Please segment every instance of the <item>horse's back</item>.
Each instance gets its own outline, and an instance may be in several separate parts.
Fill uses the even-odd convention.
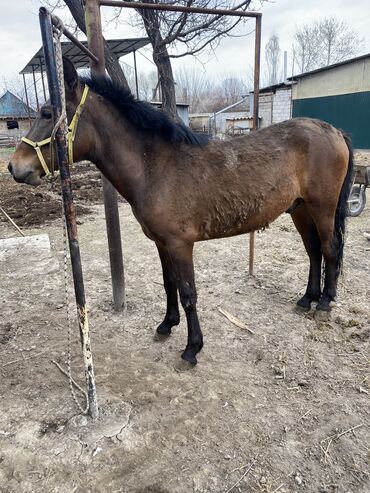
[[[186,237],[191,241],[195,241],[240,234],[265,227],[290,208],[297,198],[308,202],[327,195],[333,197],[338,195],[345,175],[348,151],[341,132],[323,121],[305,118],[298,118],[272,125],[247,135],[224,141],[214,141],[203,147],[193,148],[186,146],[170,157],[173,162],[167,170],[165,186],[156,187],[152,204],[160,204],[150,208],[157,225],[159,217],[165,229],[170,223],[174,229],[173,233]]]

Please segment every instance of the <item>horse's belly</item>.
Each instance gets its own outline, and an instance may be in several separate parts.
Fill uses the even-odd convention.
[[[206,221],[201,226],[199,232],[199,237],[196,241],[234,236],[247,233],[258,230],[261,230],[265,228],[281,214],[267,215],[262,215],[245,217],[239,216],[235,218],[231,218],[230,221],[222,222],[217,221],[215,222]]]
[[[199,237],[196,241],[226,237],[239,235],[266,228],[272,222],[279,216],[286,211],[291,203],[291,199],[281,201],[277,202],[272,206],[266,203],[260,207],[256,207],[256,211],[247,208],[238,210],[225,210],[221,214],[219,210],[217,214],[208,215],[201,223],[199,227]]]

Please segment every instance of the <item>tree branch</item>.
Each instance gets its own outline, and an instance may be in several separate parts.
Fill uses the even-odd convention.
[[[109,74],[113,81],[118,82],[122,86],[129,89],[128,83],[126,78],[117,58],[111,51],[107,43],[104,38],[105,62],[106,68]],[[86,30],[85,17],[83,5],[81,0],[63,0],[68,7],[79,29],[86,34]]]

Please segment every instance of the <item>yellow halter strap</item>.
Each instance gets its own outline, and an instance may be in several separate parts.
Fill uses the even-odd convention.
[[[75,137],[79,119],[80,117],[89,92],[89,87],[85,85],[81,99],[70,124],[68,127],[67,141],[68,145],[68,154],[69,164],[72,165],[74,161],[73,160],[73,145]],[[26,137],[22,137],[21,140],[35,149],[36,152],[43,169],[47,177],[53,174],[50,171],[42,154],[41,147],[48,144],[51,144],[51,136],[41,141],[36,142],[32,141]]]

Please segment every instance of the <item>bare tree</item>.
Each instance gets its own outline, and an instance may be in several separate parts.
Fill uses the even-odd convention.
[[[176,72],[176,90],[178,99],[185,103],[188,103],[191,112],[199,112],[203,111],[203,106],[205,101],[208,97],[212,87],[212,82],[207,77],[204,71],[196,70],[195,66],[190,68],[182,68]]]
[[[316,24],[311,25],[305,24],[298,29],[294,35],[293,49],[294,55],[294,61],[298,68],[302,73],[312,70],[317,67],[318,59],[318,55],[321,49],[318,30]]]
[[[185,68],[176,72],[176,86],[178,98],[183,101],[187,99],[192,113],[211,112],[217,111],[241,100],[242,96],[246,95],[253,85],[251,76],[246,77],[233,73],[226,73],[220,76],[216,79],[207,77],[206,71],[198,71],[194,68]]]
[[[349,27],[347,23],[333,17],[327,17],[309,24],[305,24],[298,28],[294,36],[293,49],[295,62],[302,73],[345,60],[358,54],[362,47],[363,41],[353,29]]]
[[[175,83],[171,63],[171,58],[177,58],[189,55],[196,55],[206,48],[213,51],[223,37],[232,36],[232,31],[239,23],[244,22],[245,18],[200,14],[137,9],[140,19],[139,25],[143,25],[153,48],[153,59],[158,69],[162,93],[163,107],[172,117],[176,115]],[[192,7],[228,9],[234,9],[245,11],[249,8],[252,0],[193,0],[178,0],[177,4]],[[153,4],[164,3],[160,0],[144,0],[144,2]],[[258,5],[262,5],[265,0],[259,0]],[[119,16],[121,11],[117,11],[115,16]],[[172,4],[171,0],[167,3]]]
[[[148,101],[153,101],[153,95],[158,85],[158,75],[156,70],[153,70],[148,73],[140,72],[138,77],[139,81],[139,98]]]
[[[177,58],[189,55],[196,55],[206,48],[213,51],[223,37],[232,36],[233,29],[240,23],[245,22],[245,18],[216,15],[194,14],[153,10],[135,9],[138,15],[134,23],[139,27],[144,28],[153,48],[153,59],[157,67],[161,90],[163,109],[172,116],[176,117],[176,95],[174,77],[171,64],[171,58]],[[253,0],[179,0],[177,4],[192,7],[247,10]],[[86,33],[83,5],[83,0],[42,0],[51,7],[67,5],[79,29]],[[115,56],[111,54],[107,45],[105,52],[107,69],[112,78],[121,81],[122,85],[128,87],[127,81]],[[115,9],[113,17],[115,21],[119,22],[122,9]],[[142,0],[147,3],[164,3],[160,0]],[[266,0],[255,0],[256,7],[260,7]],[[167,0],[170,5],[172,0]]]
[[[280,67],[281,51],[279,43],[279,37],[275,32],[266,44],[265,47],[265,56],[268,80],[267,84],[272,85],[278,83],[280,78],[281,78]]]
[[[75,25],[72,24],[72,28],[75,32],[78,29],[86,34],[85,14],[84,13],[83,0],[43,0],[43,3],[51,9],[62,8],[66,5],[68,8],[73,18]],[[117,82],[124,87],[128,88],[128,82],[116,56],[111,51],[105,41],[105,63],[107,71],[112,79],[112,80]]]
[[[347,23],[334,17],[327,17],[318,22],[318,29],[319,29],[323,52],[322,51],[323,62],[327,65],[343,61],[356,55],[361,48],[363,41],[353,29],[349,27]]]
[[[27,105],[27,100],[26,96],[23,82],[20,75],[8,78],[3,78],[0,82],[0,96],[2,96],[7,90],[20,99],[23,103]],[[29,106],[33,109],[37,108],[36,107],[36,99],[34,90],[33,83],[27,88],[28,102]],[[39,85],[35,86],[39,89],[38,93],[40,99],[41,91]]]
[[[232,73],[228,74],[224,74],[219,83],[219,86],[222,97],[222,103],[224,107],[228,106],[237,102],[241,100],[243,96],[247,94],[248,90],[246,82],[240,77],[235,74]]]

